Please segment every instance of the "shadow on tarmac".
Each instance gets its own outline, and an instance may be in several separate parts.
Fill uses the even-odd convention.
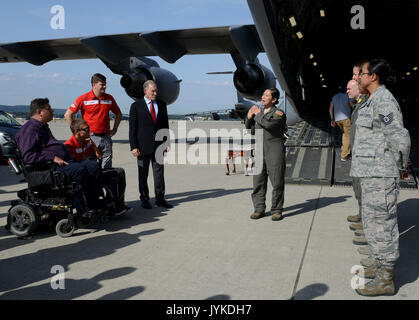
[[[217,295],[206,298],[205,300],[231,300],[231,297],[229,295],[221,294],[219,295]]]
[[[17,193],[15,192],[17,191],[9,191],[1,190],[0,188],[0,194]]]
[[[60,281],[51,280],[51,282],[37,286],[10,291],[0,296],[0,299],[7,300],[24,300],[28,299],[35,300],[70,300],[75,299],[96,291],[104,286],[99,282],[119,278],[134,272],[137,269],[130,267],[124,267],[103,272],[90,279],[65,279],[63,289],[53,289],[51,284],[58,285]],[[144,291],[146,287],[140,286],[127,288],[106,295],[98,299],[100,300],[121,300],[130,298]],[[53,273],[49,276],[53,277]]]
[[[4,207],[6,208],[2,209],[0,214],[0,218],[5,217],[6,217],[8,213],[8,208],[9,210],[10,206],[12,200],[6,200],[4,201],[0,201],[0,207]]]
[[[110,232],[116,232],[128,229],[142,224],[151,223],[157,221],[171,211],[168,209],[154,206],[154,200],[151,201],[153,208],[148,210],[141,207],[141,201],[131,201],[126,203],[128,206],[134,208],[132,212],[126,215],[113,218],[105,224],[95,223],[87,229],[80,229],[71,237],[75,237],[96,231],[103,230]],[[229,190],[221,189],[216,189],[200,190],[167,195],[166,197],[174,207],[182,203],[193,201],[198,201],[210,198],[215,198],[251,190],[251,188]],[[12,234],[3,227],[5,226],[0,226],[0,247],[4,250],[28,244],[40,239],[57,236],[54,229],[47,226],[42,226],[38,228],[32,238],[26,239],[19,239],[14,236],[10,237]],[[8,215],[3,213],[0,217]],[[7,238],[1,240],[2,236]]]
[[[161,217],[166,216],[170,209],[155,206],[155,199],[149,199],[153,207],[152,209],[145,209],[141,207],[141,200],[126,203],[128,206],[133,208],[133,211],[121,219],[118,217],[112,220],[116,223],[105,224],[103,228],[107,231],[113,232],[127,229],[136,225],[155,222]],[[218,189],[198,190],[194,191],[171,194],[166,195],[166,200],[174,207],[186,202],[197,201],[208,199],[212,199],[246,191],[253,190],[250,188],[244,188],[242,189],[234,189],[232,190]]]
[[[320,283],[316,283],[307,286],[300,290],[295,293],[295,295],[289,300],[311,300],[321,296],[325,295],[329,288],[326,284]]]
[[[297,210],[291,213],[284,213],[284,217],[287,218],[297,215],[305,213],[318,209],[323,208],[328,206],[347,201],[345,200],[352,197],[350,196],[341,196],[337,197],[329,197],[315,198],[307,200],[303,203],[301,203],[288,207],[284,208],[284,212],[288,211]]]
[[[419,214],[418,210],[419,206],[419,199],[408,199],[398,204],[398,223],[400,235],[399,242],[400,257],[396,265],[394,277],[396,289],[396,293],[405,285],[411,283],[416,282],[419,276]]]
[[[182,198],[177,200],[171,200],[170,203],[175,206],[181,203],[189,202],[194,201],[199,201],[207,199],[211,199],[226,196],[233,194],[254,190],[252,188],[248,188],[234,189],[229,190],[218,188],[220,189],[212,189],[192,191],[188,192],[178,193],[166,195],[166,199],[169,200],[171,199]]]
[[[127,247],[137,243],[141,241],[141,237],[158,233],[165,229],[153,229],[136,234],[120,233],[109,234],[82,240],[76,243],[66,245],[54,248],[42,249],[38,251],[23,255],[6,259],[0,260],[0,292],[8,291],[35,283],[52,277],[53,276],[50,272],[52,266],[59,265],[63,267],[65,271],[69,271],[69,265],[82,261],[92,260],[110,255],[119,249]]]
[[[16,186],[22,183],[23,175],[17,175],[10,171],[12,170],[8,168],[1,168],[0,173],[1,171],[2,177],[0,180],[0,187],[7,186],[7,187]],[[0,189],[0,193],[9,193],[9,191],[1,190]]]
[[[145,211],[145,209],[141,208],[138,202],[130,202],[126,204],[134,209],[130,214],[112,218],[107,222],[103,223],[95,222],[90,226],[84,229],[77,229],[72,238],[81,236],[83,235],[97,232],[101,230],[105,230],[109,232],[116,232],[134,227],[138,225],[158,221],[160,217],[166,215],[156,210]],[[36,240],[54,237],[58,237],[55,231],[55,227],[51,227],[47,225],[42,225],[35,230],[35,234],[28,238],[20,239],[13,235],[2,226],[0,228],[0,247],[4,250],[24,245],[35,242]],[[7,237],[8,238],[1,239],[3,237]]]

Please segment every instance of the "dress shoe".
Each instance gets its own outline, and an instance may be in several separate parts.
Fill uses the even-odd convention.
[[[169,208],[173,208],[173,205],[169,204],[166,200],[162,200],[160,201],[156,201],[156,205],[160,207]]]
[[[147,200],[143,200],[141,206],[146,209],[152,209],[152,207],[149,201]]]

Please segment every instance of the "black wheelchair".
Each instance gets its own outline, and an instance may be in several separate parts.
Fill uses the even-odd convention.
[[[87,204],[86,198],[80,186],[75,183],[61,172],[56,170],[53,162],[36,165],[26,165],[18,153],[14,158],[9,158],[9,164],[16,174],[23,174],[29,186],[17,193],[19,200],[12,201],[7,218],[7,228],[18,237],[24,237],[34,234],[37,228],[41,225],[55,226],[56,233],[61,237],[70,237],[74,232],[76,228],[85,228],[92,224],[93,219],[98,220],[103,223],[107,222],[110,218],[124,213],[128,210],[120,210],[121,206],[125,206],[124,200],[125,188],[125,173],[122,168],[107,169],[102,172],[103,177],[99,197],[100,208],[96,210],[94,216],[85,216],[76,212],[73,204],[76,193],[82,197]],[[118,183],[118,175],[123,174],[124,184],[123,189]]]

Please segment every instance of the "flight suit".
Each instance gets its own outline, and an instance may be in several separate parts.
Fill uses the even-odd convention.
[[[285,171],[285,158],[284,135],[287,129],[286,122],[286,116],[283,110],[273,107],[265,115],[263,111],[249,119],[246,118],[245,127],[253,131],[259,129],[263,130],[263,167],[261,173],[253,176],[253,186],[252,199],[255,212],[261,213],[265,213],[266,206],[265,204],[267,187],[268,176],[273,187],[272,198],[271,214],[282,213],[284,201],[284,189],[285,183],[284,179]]]
[[[362,219],[366,240],[375,260],[382,266],[392,271],[399,256],[399,236],[397,220],[397,202],[400,172],[406,170],[410,147],[410,139],[408,131],[404,128],[402,115],[397,101],[383,84],[375,90],[366,103],[360,107],[356,124],[356,130],[350,176],[360,178],[362,202]]]

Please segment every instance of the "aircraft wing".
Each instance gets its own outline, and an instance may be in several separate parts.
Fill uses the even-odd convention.
[[[115,64],[127,57],[140,56],[158,56],[167,62],[173,63],[186,54],[214,54],[238,52],[244,57],[251,60],[264,50],[254,25],[242,25],[240,26],[231,26],[161,31],[145,32],[87,37],[8,43],[0,44],[0,63],[15,62],[26,62],[36,65],[42,65],[50,61],[57,60],[100,58],[108,62]]]

